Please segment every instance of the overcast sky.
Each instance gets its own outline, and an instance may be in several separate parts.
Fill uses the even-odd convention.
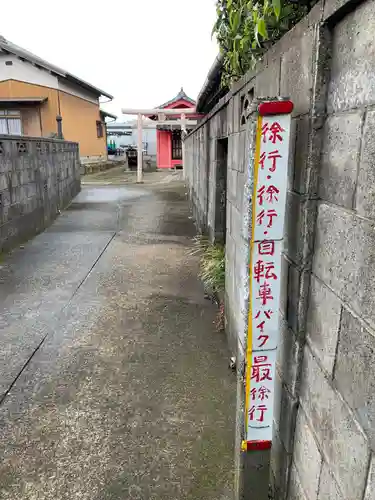
[[[3,2],[1,8],[1,22],[0,34],[6,38],[52,63],[63,68],[114,96],[114,101],[101,107],[120,116],[121,107],[154,107],[174,97],[182,87],[191,98],[196,99],[218,51],[215,40],[211,40],[211,32],[215,17],[215,0],[110,0],[98,3],[93,0],[66,0],[59,2],[48,0],[20,0],[16,2]],[[15,9],[19,10],[20,15],[16,14]]]

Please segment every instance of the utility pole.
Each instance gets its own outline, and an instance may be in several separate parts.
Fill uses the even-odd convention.
[[[138,112],[138,138],[137,159],[137,183],[142,183],[143,181],[143,150],[142,129],[142,114]]]

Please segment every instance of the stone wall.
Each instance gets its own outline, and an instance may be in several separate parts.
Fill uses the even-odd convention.
[[[235,85],[186,140],[186,177],[198,226],[214,237],[217,157],[217,140],[224,137],[228,138],[226,251],[226,318],[230,350],[237,355],[239,371],[237,450],[242,436],[243,387],[241,382],[245,343],[249,225],[248,220],[251,183],[252,124],[249,118],[250,103],[255,98],[279,95],[290,98],[294,103],[284,255],[281,312],[281,335],[278,356],[271,480],[275,499],[306,500],[375,500],[375,322],[375,178],[375,43],[373,35],[375,24],[375,1],[321,0],[309,15],[267,52],[262,63]],[[246,498],[246,478],[240,477],[236,487],[237,498]],[[244,463],[237,456],[239,471]]]
[[[77,144],[60,140],[6,136],[0,136],[0,252],[8,251],[18,243],[31,237],[48,226],[60,210],[67,206],[74,196],[80,191],[79,154]]]

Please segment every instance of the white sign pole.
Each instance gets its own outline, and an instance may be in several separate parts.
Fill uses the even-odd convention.
[[[138,135],[137,157],[137,183],[142,183],[143,181],[143,145],[142,116],[139,112],[137,121]]]
[[[285,219],[291,116],[293,105],[290,101],[265,101],[258,106],[258,112],[254,169],[254,185],[252,201],[252,224],[249,275],[250,302],[249,307],[246,365],[245,438],[242,444],[243,451],[270,449],[272,442],[272,433],[276,355],[279,339],[279,313],[281,266],[281,258]]]
[[[183,112],[181,115],[181,136],[182,156],[182,161],[183,175],[183,179],[187,178],[186,177],[185,162],[185,144],[184,140],[186,132],[186,116]]]

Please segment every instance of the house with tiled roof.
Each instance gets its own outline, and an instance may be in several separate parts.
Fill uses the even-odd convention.
[[[0,36],[0,134],[20,135],[38,137],[58,137],[62,135],[64,139],[79,143],[81,161],[99,161],[107,159],[107,146],[105,120],[107,116],[117,118],[101,110],[99,99],[103,97],[112,101],[112,96],[106,92],[62,69],[48,62]]]

